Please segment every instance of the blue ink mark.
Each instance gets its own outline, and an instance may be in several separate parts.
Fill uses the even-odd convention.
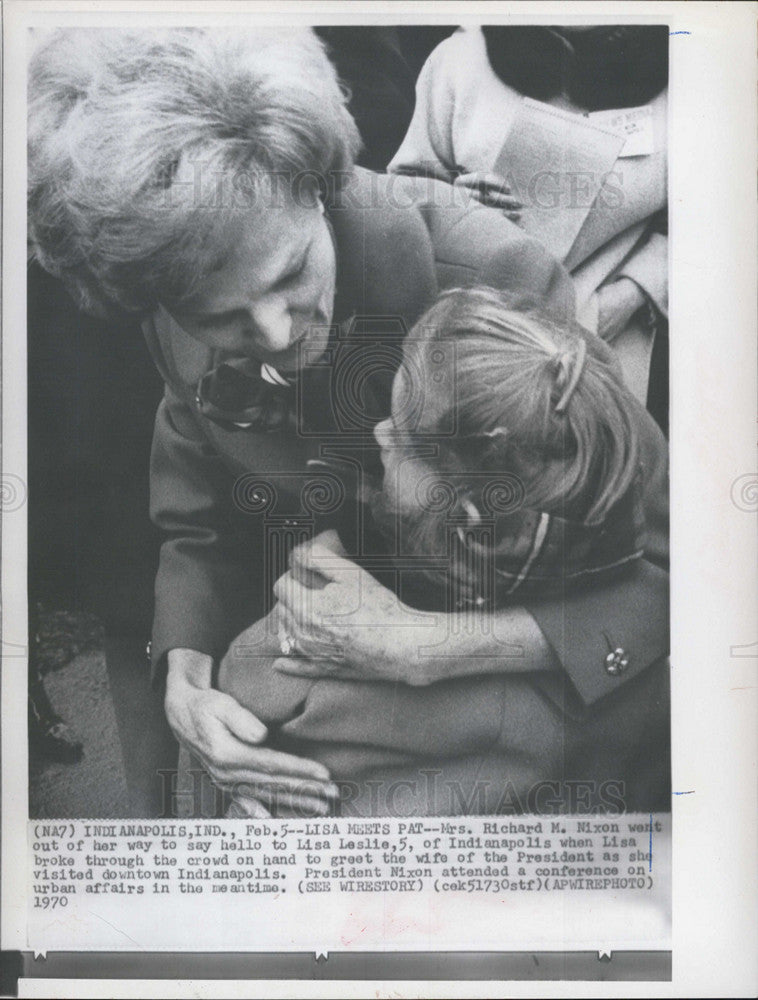
[[[689,31],[683,30],[681,30],[677,31],[669,32],[670,36],[677,35],[689,35],[692,33]]]
[[[652,844],[653,822],[653,817],[651,812],[650,815],[650,821],[649,844],[649,871],[653,870],[652,869]]]
[[[685,795],[694,794],[695,790],[687,790],[689,791],[674,792],[671,794],[676,795]]]

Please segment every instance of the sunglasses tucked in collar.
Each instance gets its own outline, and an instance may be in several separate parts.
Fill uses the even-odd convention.
[[[195,402],[201,414],[229,430],[276,431],[284,426],[294,403],[296,378],[290,375],[284,375],[272,366],[252,358],[241,358],[225,361],[201,377],[197,386]]]

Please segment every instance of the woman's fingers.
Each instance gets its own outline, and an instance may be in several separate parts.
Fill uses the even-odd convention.
[[[226,814],[227,818],[270,818],[274,811],[279,816],[284,810],[288,816],[297,817],[302,816],[327,815],[331,807],[330,802],[324,799],[290,792],[279,789],[261,788],[255,791],[255,796],[235,792]]]
[[[247,767],[228,767],[224,769],[215,768],[211,762],[204,762],[208,772],[215,784],[231,793],[234,797],[261,798],[261,792],[267,789],[298,796],[302,795],[308,798],[327,801],[335,800],[339,793],[336,785],[329,781],[318,781],[282,773],[274,774],[262,770],[258,771]]]
[[[290,813],[303,816],[316,815],[327,815],[331,808],[332,804],[329,800],[304,794],[294,793],[275,787],[273,788],[261,787],[256,793],[269,809],[273,810],[278,815],[281,809],[285,809]]]
[[[466,173],[456,178],[454,182],[455,186],[466,188],[471,194],[485,205],[503,210],[506,215],[514,221],[521,216],[519,211],[523,206],[519,199],[512,195],[510,186],[501,178],[494,174]]]
[[[487,188],[483,190],[474,189],[470,189],[473,196],[483,204],[490,207],[502,210],[507,214],[517,214],[520,216],[523,205],[518,200],[507,194],[504,194],[496,190]]]
[[[253,774],[298,781],[310,781],[319,784],[329,783],[330,776],[327,768],[319,762],[300,757],[266,747],[254,747],[238,742],[229,733],[228,740],[235,745],[229,747],[230,752],[224,755],[229,764],[228,773],[236,775],[237,780],[243,780],[246,775]]]
[[[332,782],[316,782],[288,777],[282,774],[274,775],[263,772],[249,771],[235,781],[228,781],[227,786],[232,792],[235,797],[241,797],[260,798],[264,793],[268,797],[274,792],[286,793],[292,796],[300,796],[316,800],[332,800],[338,797],[339,791],[336,785]]]
[[[495,190],[503,194],[511,195],[511,191],[510,187],[501,176],[493,173],[470,172],[459,175],[453,182],[455,186],[461,186],[469,188],[478,188],[481,190]]]
[[[330,548],[316,540],[309,544],[301,545],[292,550],[290,557],[291,565],[300,565],[307,569],[318,573],[329,580],[334,580],[342,578],[344,573],[350,571],[358,573],[359,569],[354,562],[337,554]]]
[[[226,726],[234,736],[243,742],[257,744],[263,742],[268,734],[267,729],[255,716],[230,696],[219,704],[220,709],[218,717]]]
[[[328,769],[320,762],[274,750],[268,747],[254,746],[238,738],[225,724],[220,722],[213,734],[209,746],[203,747],[194,742],[192,747],[206,762],[214,777],[225,784],[235,781],[241,781],[252,774],[279,777],[322,784],[328,783],[330,778]]]
[[[274,591],[279,601],[279,611],[278,636],[280,643],[285,643],[287,639],[295,639],[298,643],[305,642],[318,644],[323,643],[329,645],[331,631],[322,625],[323,602],[319,592],[303,587],[292,579],[291,574],[286,574],[274,584]],[[297,645],[295,649],[281,650],[286,653],[302,653],[310,651]]]
[[[298,615],[291,614],[286,608],[282,608],[281,623],[280,648],[284,655],[300,658],[304,657],[316,660],[324,659],[339,662],[345,657],[340,640],[345,635],[335,635],[315,622],[314,616],[307,613]]]
[[[347,672],[341,663],[336,663],[325,658],[295,657],[283,657],[274,661],[273,668],[278,671],[285,674],[307,678],[332,678],[345,676]]]
[[[226,818],[251,818],[262,819],[271,817],[271,813],[261,802],[254,798],[240,797],[235,796],[232,801],[226,813]]]
[[[274,787],[291,794],[302,795],[312,798],[330,800],[338,796],[338,788],[329,779],[328,769],[318,762],[294,756],[267,748],[252,748],[237,740],[228,732],[216,742],[214,757],[200,753],[201,759],[214,783],[236,794],[253,798],[258,797],[259,789]]]
[[[305,619],[312,611],[315,602],[320,591],[314,591],[299,582],[289,570],[275,581],[273,591],[283,610],[299,619]]]
[[[289,793],[319,799],[330,799],[338,796],[338,788],[331,782],[328,769],[321,763],[257,745],[266,735],[266,726],[229,696],[213,690],[199,690],[191,686],[178,684],[167,696],[167,711],[178,739],[199,757],[215,784],[230,790],[246,782],[259,786],[280,786]]]

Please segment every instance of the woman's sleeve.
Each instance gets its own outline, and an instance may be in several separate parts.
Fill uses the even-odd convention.
[[[416,100],[414,113],[406,135],[397,152],[387,167],[387,172],[416,175],[432,176],[451,182],[455,175],[455,160],[452,142],[452,123],[455,103],[454,92],[448,69],[449,60],[447,55],[452,39],[448,39],[435,49],[424,64],[416,84]]]
[[[616,277],[627,277],[634,281],[648,298],[664,316],[668,316],[668,237],[660,233],[652,233],[648,240],[624,263]]]
[[[154,676],[160,679],[169,649],[186,647],[220,659],[232,639],[251,618],[244,615],[252,607],[251,582],[261,576],[248,563],[254,557],[241,523],[242,515],[234,507],[232,499],[233,479],[198,427],[192,411],[167,387],[156,417],[151,462],[151,519],[164,534],[155,591],[155,613],[151,651]]]

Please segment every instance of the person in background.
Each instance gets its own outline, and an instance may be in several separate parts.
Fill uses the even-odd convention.
[[[388,26],[319,26],[313,31],[326,44],[327,52],[341,81],[348,91],[348,108],[360,133],[362,146],[356,160],[359,165],[374,171],[384,171],[406,132],[413,113],[415,80],[403,54],[396,27]]]
[[[649,116],[650,142],[643,155],[624,156],[624,150],[597,195],[575,241],[563,260],[575,280],[579,320],[616,347],[630,388],[651,410],[665,432],[668,418],[667,143],[668,30],[666,26],[604,25],[589,27],[540,26],[463,28],[441,43],[429,57],[417,81],[416,107],[408,133],[387,169],[399,173],[429,173],[469,191],[471,196],[518,219],[525,192],[512,192],[493,168],[525,97],[576,115],[637,108]]]

